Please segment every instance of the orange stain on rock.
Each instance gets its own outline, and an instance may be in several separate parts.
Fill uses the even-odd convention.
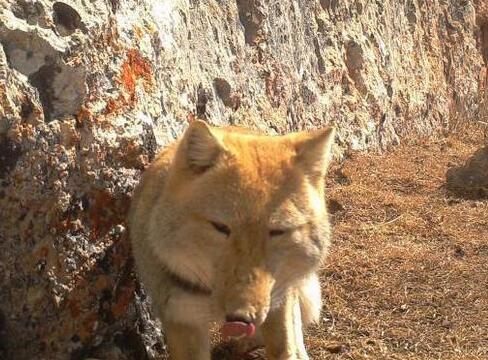
[[[80,304],[78,300],[70,300],[68,303],[68,307],[72,318],[78,318],[81,313],[81,311]]]
[[[143,81],[143,85],[146,90],[152,86],[152,73],[151,66],[148,60],[141,55],[140,52],[135,49],[131,49],[127,51],[127,56],[122,65],[119,79],[118,80],[122,86],[124,91],[117,99],[110,99],[107,103],[104,113],[107,115],[122,110],[126,107],[132,107],[136,101],[136,91],[137,83],[141,78]]]
[[[132,301],[134,296],[135,290],[135,284],[133,280],[131,280],[122,288],[116,301],[112,306],[111,310],[113,315],[118,318],[122,316],[126,312],[128,307]]]
[[[138,51],[134,49],[132,49],[127,52],[127,58],[122,65],[121,81],[126,91],[129,95],[132,101],[134,99],[137,79],[144,79],[146,85],[151,83],[151,77],[152,73],[150,64],[146,59],[142,57]]]

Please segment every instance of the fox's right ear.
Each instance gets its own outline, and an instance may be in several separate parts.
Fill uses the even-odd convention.
[[[299,133],[297,144],[297,160],[311,176],[318,176],[319,179],[324,177],[330,161],[331,152],[336,132],[334,127],[329,127],[327,128],[305,133]]]
[[[213,166],[223,150],[223,147],[216,135],[208,125],[208,124],[200,120],[196,120],[190,124],[185,133],[184,140],[186,149],[185,153],[187,165],[195,172],[202,172]]]

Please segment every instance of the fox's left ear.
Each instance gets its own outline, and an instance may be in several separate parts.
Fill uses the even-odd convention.
[[[311,175],[322,177],[326,174],[328,166],[330,162],[332,146],[335,138],[336,131],[334,127],[330,127],[323,129],[305,133],[298,134],[298,139],[296,143],[296,147],[297,155],[296,159],[299,164],[304,167],[305,171]]]
[[[202,172],[213,166],[223,151],[223,147],[217,135],[208,124],[202,121],[197,120],[191,123],[184,136],[185,156],[187,165],[194,171],[198,173]]]

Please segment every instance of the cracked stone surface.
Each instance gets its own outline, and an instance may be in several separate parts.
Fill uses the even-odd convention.
[[[387,149],[405,137],[438,134],[448,125],[450,114],[459,104],[475,108],[479,90],[487,86],[488,40],[488,8],[484,0],[369,1],[303,0],[264,1],[258,0],[94,0],[90,1],[2,0],[0,10],[0,359],[140,359],[165,357],[160,328],[149,312],[149,301],[133,275],[125,218],[132,190],[156,151],[179,135],[196,116],[217,125],[238,124],[276,133],[334,124],[338,130],[338,158],[345,150]]]

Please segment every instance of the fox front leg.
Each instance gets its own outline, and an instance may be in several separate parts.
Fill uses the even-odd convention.
[[[262,331],[267,355],[270,360],[309,360],[303,342],[302,323],[301,319],[299,299],[295,294],[289,294],[281,306],[277,309],[271,311],[262,327]]]
[[[190,325],[171,322],[165,322],[163,328],[165,332],[170,358],[172,360],[210,360],[210,344],[208,327],[199,325]]]

